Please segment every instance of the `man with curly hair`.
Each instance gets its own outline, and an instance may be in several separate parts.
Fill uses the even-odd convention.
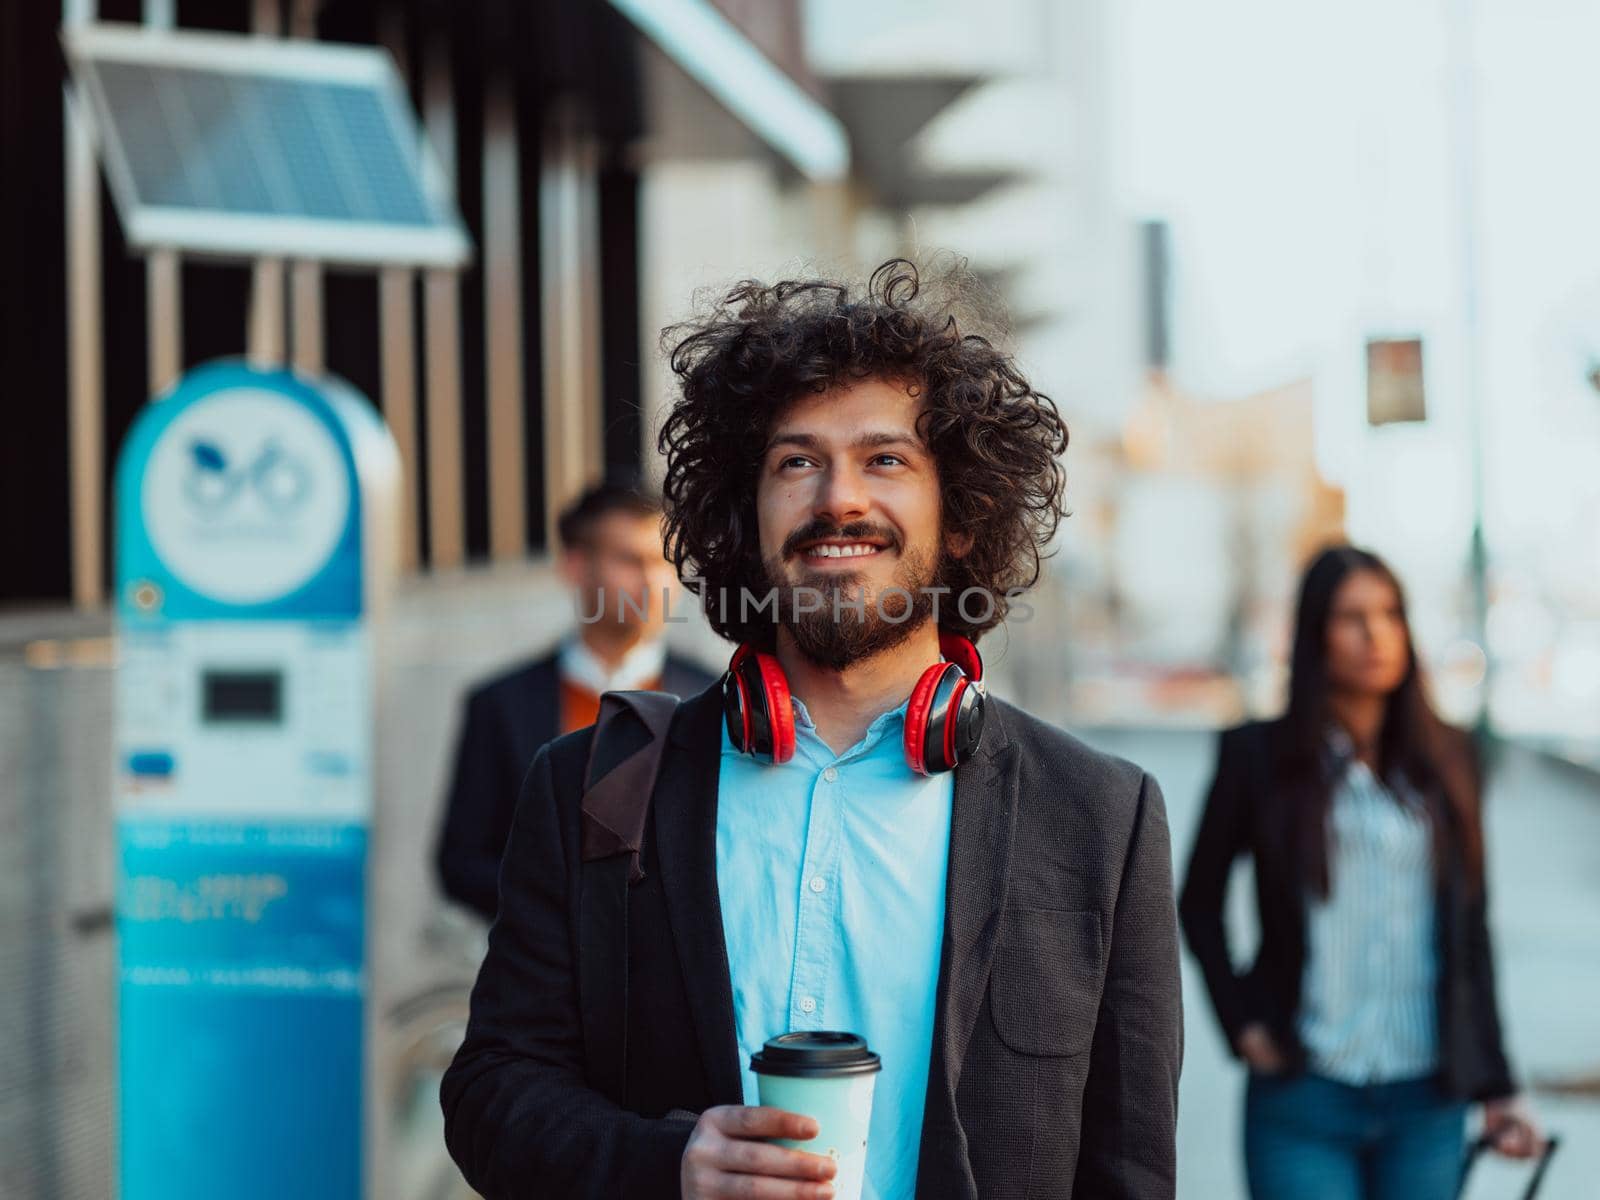
[[[1006,355],[955,317],[956,301],[931,296],[911,264],[894,260],[860,289],[826,280],[742,284],[702,318],[667,331],[682,395],[659,434],[666,461],[667,551],[718,633],[739,645],[721,685],[685,702],[672,718],[616,946],[598,945],[585,917],[582,812],[590,738],[574,733],[541,750],[526,778],[500,880],[501,908],[475,992],[467,1037],[441,1087],[448,1145],[469,1182],[487,1197],[831,1197],[837,1164],[826,1155],[772,1144],[816,1135],[810,1117],[759,1106],[751,1059],[777,1034],[850,1030],[880,1056],[862,1194],[875,1200],[1172,1196],[1181,1012],[1168,832],[1161,794],[1151,777],[986,694],[975,644],[1037,579],[1041,556],[1062,516],[1064,424]],[[627,956],[621,1080],[609,1079],[578,996],[585,968],[609,951]]]

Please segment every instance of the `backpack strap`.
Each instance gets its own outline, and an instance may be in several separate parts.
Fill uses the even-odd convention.
[[[628,949],[627,916],[629,886],[643,879],[642,848],[650,801],[666,746],[666,734],[678,704],[677,697],[660,692],[630,691],[603,694],[591,742],[581,806],[581,867],[579,909],[579,994],[589,1082],[619,1105],[624,1105],[628,999]]]

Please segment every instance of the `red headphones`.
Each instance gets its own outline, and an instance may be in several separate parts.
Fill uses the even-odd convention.
[[[939,648],[945,659],[925,669],[910,695],[904,727],[904,746],[907,764],[919,774],[928,775],[950,770],[968,759],[977,746],[983,725],[985,696],[981,656],[970,639],[940,631]],[[742,644],[734,655],[722,682],[725,721],[730,739],[738,749],[771,763],[786,763],[795,753],[794,719],[788,682],[776,658]]]

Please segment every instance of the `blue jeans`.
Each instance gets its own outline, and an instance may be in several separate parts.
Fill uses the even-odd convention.
[[[1245,1159],[1252,1200],[1451,1200],[1457,1194],[1464,1158],[1466,1104],[1443,1096],[1429,1079],[1355,1087],[1307,1073],[1283,1078],[1251,1074],[1247,1088],[1245,1123]]]

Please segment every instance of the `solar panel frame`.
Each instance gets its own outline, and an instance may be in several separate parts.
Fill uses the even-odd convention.
[[[63,28],[62,41],[77,89],[72,101],[87,113],[128,243],[143,250],[170,248],[188,253],[235,258],[285,257],[356,266],[460,267],[470,259],[473,248],[454,204],[449,182],[419,126],[391,57],[379,48],[251,36],[150,29],[142,26],[101,23]],[[325,107],[332,96],[376,98],[364,115],[387,126],[391,168],[398,162],[408,169],[427,221],[418,222],[417,203],[406,205],[409,220],[356,220],[341,216],[236,211],[191,203],[155,202],[143,191],[108,85],[122,65],[169,71],[166,82],[205,73],[245,91],[291,80]],[[315,139],[308,144],[319,154],[332,155],[333,147]],[[171,112],[160,134],[170,136]],[[184,140],[182,149],[192,152],[195,142]],[[380,207],[385,197],[368,197]]]

